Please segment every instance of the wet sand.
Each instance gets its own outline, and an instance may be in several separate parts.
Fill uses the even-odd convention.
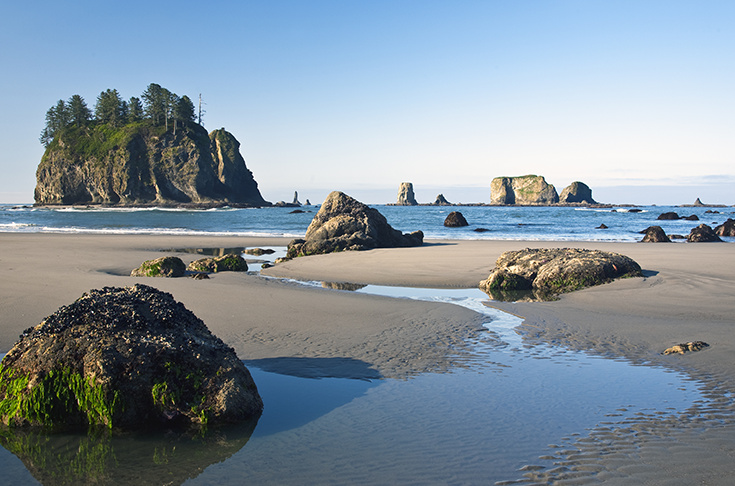
[[[735,304],[735,245],[725,243],[679,244],[489,241],[431,241],[421,248],[385,249],[300,258],[263,271],[263,275],[332,282],[447,288],[472,288],[487,276],[501,252],[528,247],[581,247],[620,252],[638,261],[647,277],[628,279],[570,294],[553,303],[493,303],[498,308],[525,318],[522,330],[528,343],[548,343],[642,363],[660,364],[702,380],[714,402],[675,419],[644,415],[628,424],[605,424],[579,440],[572,437],[550,448],[548,454],[560,463],[558,469],[525,472],[527,480],[582,484],[605,479],[607,484],[730,484],[735,468],[735,425],[730,391],[735,391]],[[172,293],[246,360],[266,360],[274,358],[336,358],[315,360],[317,368],[299,369],[304,360],[293,360],[293,372],[312,376],[387,377],[402,378],[428,371],[437,372],[470,364],[475,356],[465,340],[481,333],[483,318],[469,310],[449,305],[329,291],[253,275],[226,273],[214,275],[210,280],[133,278],[126,275],[143,261],[164,255],[160,249],[286,246],[286,239],[270,238],[28,234],[0,233],[0,352],[7,352],[19,334],[89,289],[142,283]],[[705,350],[685,355],[661,356],[661,351],[677,343],[701,339],[711,345]],[[178,254],[187,262],[199,257],[192,254]],[[289,366],[289,360],[279,360],[279,366]]]

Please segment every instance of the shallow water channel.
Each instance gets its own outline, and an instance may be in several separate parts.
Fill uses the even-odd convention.
[[[544,345],[526,346],[514,328],[520,324],[520,319],[484,305],[488,297],[479,290],[444,290],[367,286],[355,291],[396,297],[444,301],[471,308],[488,316],[487,326],[496,338],[491,346],[481,340],[474,344],[486,359],[468,367],[441,374],[427,373],[403,380],[389,379],[305,378],[268,372],[247,360],[266,407],[256,424],[249,424],[239,430],[214,431],[210,437],[197,438],[134,436],[106,439],[67,435],[24,437],[20,442],[0,441],[0,469],[7,484],[38,484],[34,476],[46,485],[94,482],[105,484],[267,485],[356,484],[487,484],[521,478],[523,467],[554,468],[549,447],[560,445],[567,438],[584,436],[593,427],[608,426],[637,414],[684,415],[696,400],[702,399],[698,383],[668,370],[597,357]]]

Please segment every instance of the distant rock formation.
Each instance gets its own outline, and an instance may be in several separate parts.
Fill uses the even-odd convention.
[[[310,199],[306,199],[306,200],[304,204],[308,206],[311,206],[311,204],[309,200]]]
[[[671,242],[670,238],[666,234],[663,229],[659,226],[651,226],[642,232],[644,236],[641,242],[654,242],[652,243],[661,242]]]
[[[548,185],[543,176],[528,175],[519,177],[498,177],[493,179],[491,183],[491,204],[498,205],[540,205],[555,204],[559,202],[559,197],[553,185]]]
[[[408,182],[403,182],[400,186],[397,198],[397,205],[406,205],[410,206],[419,205],[415,198],[412,183]]]
[[[527,249],[504,252],[498,259],[487,280],[480,281],[479,288],[497,300],[518,299],[518,292],[532,293],[537,300],[545,300],[557,294],[606,283],[621,277],[642,277],[641,267],[633,260],[621,254],[596,250],[578,249]]]
[[[444,227],[461,227],[470,226],[461,212],[454,211],[454,212],[449,213],[444,222]]]
[[[211,333],[205,324],[169,294],[144,285],[129,287],[92,290],[69,305],[62,307],[36,327],[28,329],[3,359],[0,369],[0,422],[16,426],[26,425],[64,427],[86,431],[90,425],[122,430],[163,425],[205,426],[220,423],[235,423],[261,414],[263,404],[251,375],[233,349]]]
[[[296,205],[301,206],[301,204],[298,200],[298,193],[296,190],[294,193],[294,196],[292,204]]]
[[[409,234],[403,234],[390,226],[385,218],[379,211],[360,202],[341,192],[335,191],[329,194],[309,226],[304,239],[295,239],[289,243],[286,259],[302,256],[348,250],[365,250],[375,248],[422,246],[423,242],[423,234],[420,230]]]
[[[700,198],[697,198],[694,203],[693,206],[698,207],[703,207],[706,205],[701,202]]]
[[[592,197],[592,191],[587,185],[582,182],[577,181],[564,188],[559,198],[559,203],[579,203],[596,204],[596,201]]]
[[[444,194],[438,194],[436,198],[434,203],[432,204],[442,206],[448,206],[452,204],[448,201],[446,199],[443,195]]]
[[[687,237],[687,242],[720,242],[722,241],[712,229],[711,227],[705,224],[701,224],[697,227],[692,229],[690,233]]]
[[[667,212],[660,214],[657,218],[657,220],[678,220],[682,218],[675,212]]]
[[[257,184],[239,151],[239,143],[234,136],[223,129],[215,130],[208,135],[203,127],[192,123],[173,132],[153,125],[130,125],[117,129],[102,126],[69,130],[64,132],[50,143],[43,156],[36,173],[37,183],[34,196],[37,205],[63,205],[96,204],[124,206],[179,206],[186,205],[208,207],[225,205],[258,206],[270,205],[260,194]]]

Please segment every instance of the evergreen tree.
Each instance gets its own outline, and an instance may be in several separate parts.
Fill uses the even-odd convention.
[[[46,125],[41,134],[39,140],[46,148],[59,132],[64,128],[70,124],[71,118],[69,107],[63,100],[59,100],[56,105],[49,109],[46,114]]]
[[[176,106],[175,111],[175,118],[181,122],[186,123],[195,121],[195,108],[190,98],[186,94],[179,99],[179,100]]]
[[[166,105],[167,107],[168,90],[155,83],[151,83],[142,94],[141,97],[144,103],[144,109],[145,115],[151,119],[157,126],[162,120],[166,118]]]
[[[84,99],[79,94],[75,94],[67,101],[70,119],[70,123],[74,124],[78,127],[86,126],[90,120],[92,115]]]
[[[99,123],[108,123],[115,127],[124,121],[124,112],[125,108],[123,104],[124,103],[116,89],[108,89],[105,91],[101,92],[97,99],[97,102],[95,106],[95,117]]]
[[[128,103],[128,115],[127,119],[128,123],[136,122],[142,120],[144,113],[142,104],[139,98],[135,97],[131,97]]]

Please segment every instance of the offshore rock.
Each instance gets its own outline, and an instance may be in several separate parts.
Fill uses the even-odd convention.
[[[641,241],[642,242],[671,242],[670,238],[666,234],[663,229],[659,226],[652,226],[643,231],[645,235]]]
[[[731,237],[735,237],[735,220],[728,218],[722,225],[716,226],[714,230],[717,235],[722,236]]]
[[[263,405],[251,375],[232,349],[209,331],[204,323],[169,294],[144,285],[129,287],[92,290],[70,305],[62,307],[36,327],[27,330],[2,361],[0,368],[0,421],[7,425],[83,429],[89,426],[101,426],[118,429],[135,429],[156,424],[194,426],[221,423],[235,423],[260,414]]]
[[[532,292],[538,300],[545,300],[554,295],[606,283],[618,278],[642,276],[641,268],[635,261],[621,254],[596,250],[578,249],[527,249],[505,252],[498,259],[488,278],[479,284],[479,288],[497,300],[505,300],[509,297],[515,300],[518,291]]]
[[[302,256],[348,250],[364,250],[377,248],[422,246],[423,242],[423,234],[420,230],[409,234],[403,234],[390,226],[385,218],[379,211],[360,202],[341,192],[335,191],[329,194],[307,229],[305,239],[296,239],[288,244],[287,259]]]
[[[592,191],[585,183],[577,181],[564,188],[559,198],[559,203],[577,203],[596,204],[596,201],[592,197]]]
[[[34,196],[37,205],[64,205],[95,204],[125,206],[188,206],[211,207],[226,205],[253,206],[271,205],[262,198],[252,174],[239,151],[239,143],[234,136],[223,129],[215,130],[209,134],[200,125],[191,123],[175,132],[143,123],[137,123],[114,129],[107,126],[87,128],[70,128],[61,133],[46,149],[36,173],[37,183]]]
[[[718,235],[713,231],[711,227],[703,223],[697,227],[692,229],[687,237],[687,242],[722,242]]]
[[[397,205],[411,205],[409,206],[419,205],[415,198],[413,187],[412,183],[408,182],[403,182],[400,186],[397,198]]]
[[[667,212],[660,214],[657,218],[657,220],[678,220],[682,218],[675,212]]]
[[[449,213],[444,222],[444,227],[462,227],[469,226],[469,224],[464,217],[461,212],[454,211]]]
[[[444,194],[438,194],[436,198],[434,203],[432,204],[442,206],[448,206],[452,204],[442,195]]]
[[[559,197],[553,185],[548,185],[543,176],[528,175],[519,177],[498,177],[493,179],[491,183],[491,204],[498,205],[544,205],[559,203]]]
[[[141,266],[131,272],[131,276],[136,277],[163,277],[173,278],[185,276],[186,266],[180,258],[171,256],[167,256],[143,262]]]

